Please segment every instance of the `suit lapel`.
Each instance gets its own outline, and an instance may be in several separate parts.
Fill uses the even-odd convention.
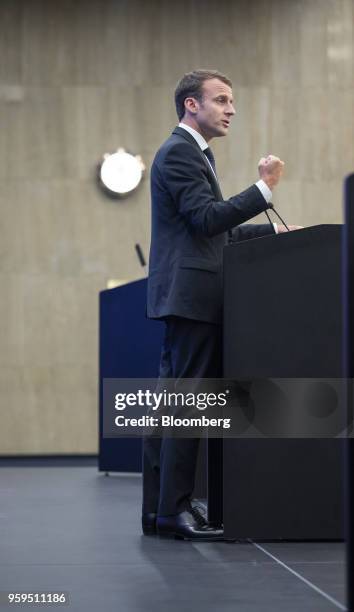
[[[172,133],[183,137],[197,149],[207,169],[208,173],[209,181],[211,185],[215,195],[219,199],[223,199],[221,191],[220,186],[212,170],[206,157],[198,144],[192,135],[186,130],[177,126]]]

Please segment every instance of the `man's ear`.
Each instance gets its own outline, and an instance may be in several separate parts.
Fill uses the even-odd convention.
[[[195,98],[191,97],[187,97],[184,101],[185,110],[188,110],[191,114],[195,114],[199,109],[199,104],[197,100]]]

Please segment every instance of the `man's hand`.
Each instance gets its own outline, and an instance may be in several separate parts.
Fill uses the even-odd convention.
[[[277,157],[273,155],[268,155],[266,158],[264,157],[261,158],[258,164],[258,169],[260,177],[267,185],[271,190],[276,186],[279,181],[283,171],[284,166],[284,162]]]
[[[286,227],[284,225],[280,224],[281,225],[277,225],[277,229],[279,234],[282,233],[287,233],[288,231]],[[290,231],[298,230],[299,229],[303,229],[303,226],[295,225],[289,225],[288,227]]]

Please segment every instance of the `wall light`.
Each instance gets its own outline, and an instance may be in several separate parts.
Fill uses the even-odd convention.
[[[108,195],[118,198],[125,196],[133,192],[139,185],[143,177],[145,169],[141,156],[129,153],[123,148],[119,148],[116,152],[104,154],[102,162],[99,164],[98,171],[99,184]]]

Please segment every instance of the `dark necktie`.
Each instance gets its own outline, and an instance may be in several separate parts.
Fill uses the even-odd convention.
[[[203,151],[205,155],[208,159],[214,171],[215,175],[217,174],[216,171],[215,158],[210,148],[208,147]]]

